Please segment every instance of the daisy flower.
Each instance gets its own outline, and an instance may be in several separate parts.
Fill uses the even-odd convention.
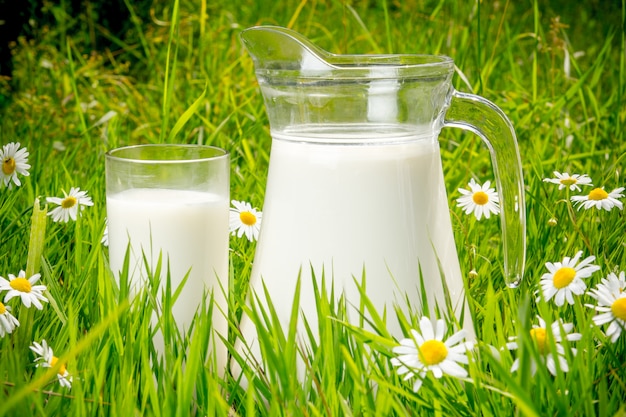
[[[86,191],[80,191],[80,188],[72,187],[69,194],[68,194],[63,191],[65,198],[53,197],[48,197],[47,202],[59,205],[48,213],[55,222],[68,222],[70,218],[75,221],[80,213],[82,206],[92,206],[93,203],[90,197],[88,197]]]
[[[556,376],[556,360],[558,360],[560,369],[564,372],[568,372],[569,368],[565,355],[565,349],[562,344],[563,340],[572,341],[576,341],[581,339],[582,335],[578,333],[571,333],[573,327],[573,323],[563,323],[561,319],[552,323],[550,328],[551,332],[548,332],[546,322],[538,316],[539,325],[534,325],[530,331],[530,337],[535,343],[543,364],[547,366],[548,370],[552,375]],[[518,349],[518,343],[514,340],[506,345],[509,350],[513,350]],[[511,367],[511,372],[515,372],[519,367],[520,363],[517,357]],[[538,364],[533,360],[531,363],[531,373],[534,377]],[[550,346],[553,342],[555,349],[558,357],[555,359]],[[571,348],[572,354],[576,355],[576,348]]]
[[[465,378],[469,373],[458,363],[468,364],[467,349],[471,348],[471,344],[463,342],[465,331],[461,330],[444,341],[444,336],[446,332],[446,325],[443,319],[437,320],[435,329],[428,317],[421,317],[420,322],[420,329],[421,333],[413,329],[411,331],[412,338],[400,340],[400,345],[393,348],[393,352],[399,356],[391,359],[391,364],[398,367],[397,374],[404,377],[405,381],[417,376],[413,386],[414,393],[419,390],[428,371],[431,371],[436,378],[441,378],[444,373],[457,378]]]
[[[0,337],[4,337],[4,335],[12,333],[15,328],[20,325],[18,321],[11,313],[11,307],[7,306],[0,302]]]
[[[559,185],[559,190],[563,189],[567,187],[571,190],[581,191],[580,185],[592,186],[591,182],[591,178],[586,174],[573,174],[571,175],[566,172],[562,173],[562,174],[556,171],[553,172],[556,178],[546,178],[542,181],[553,183]]]
[[[16,143],[12,142],[3,146],[2,150],[0,152],[0,159],[2,162],[2,168],[0,171],[0,180],[8,189],[12,189],[13,184],[20,187],[21,183],[17,175],[29,176],[28,170],[31,166],[27,163],[29,154],[26,148],[20,148],[20,142]]]
[[[595,260],[595,256],[590,256],[578,263],[579,259],[583,255],[581,250],[573,258],[565,257],[562,262],[552,263],[548,261],[545,265],[549,272],[542,275],[540,283],[545,300],[548,301],[554,297],[556,306],[562,306],[566,300],[570,305],[574,303],[573,295],[582,295],[586,289],[586,285],[583,279],[590,277],[592,273],[597,271],[601,268],[596,265],[590,265]]]
[[[587,306],[595,309],[599,314],[593,317],[594,323],[599,326],[610,323],[606,331],[606,334],[614,344],[621,334],[622,330],[626,330],[626,283],[625,274],[622,270],[618,276],[614,273],[610,273],[607,277],[602,279],[595,289],[590,290],[589,295],[597,300],[597,306],[587,305]]]
[[[42,294],[46,289],[46,285],[34,285],[40,278],[40,273],[36,274],[27,279],[25,276],[25,271],[21,270],[16,278],[13,274],[9,274],[9,281],[0,276],[0,291],[8,291],[3,302],[7,302],[12,298],[18,296],[20,297],[25,307],[30,308],[31,304],[35,306],[37,309],[42,310],[43,306],[40,302],[48,302],[47,298]]]
[[[571,201],[576,204],[578,204],[578,209],[582,208],[589,209],[595,206],[598,210],[603,209],[609,212],[613,207],[617,207],[621,210],[623,206],[622,202],[617,199],[625,197],[621,192],[624,191],[624,187],[622,187],[615,189],[609,193],[605,192],[604,187],[601,188],[594,188],[588,195],[576,196],[571,196]]]
[[[258,239],[261,224],[262,212],[252,208],[251,204],[247,202],[243,202],[232,200],[234,208],[230,208],[229,225],[229,229],[232,234],[241,237],[245,234],[249,241],[253,241]]]
[[[53,367],[58,363],[58,358],[54,354],[52,349],[44,339],[41,344],[35,342],[29,347],[37,356],[34,361],[37,367]],[[60,385],[71,390],[72,378],[67,370],[66,365],[62,364],[58,370],[57,377]]]
[[[472,178],[468,184],[470,190],[459,188],[458,190],[463,196],[457,199],[457,205],[463,209],[467,215],[473,212],[477,220],[481,219],[484,214],[484,218],[489,218],[491,213],[496,214],[500,213],[499,198],[494,188],[490,188],[490,181],[485,182],[482,186],[479,184]]]

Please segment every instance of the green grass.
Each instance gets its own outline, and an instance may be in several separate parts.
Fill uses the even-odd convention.
[[[14,51],[14,78],[1,80],[0,143],[19,142],[29,150],[30,174],[17,189],[0,188],[0,275],[6,277],[30,266],[41,273],[51,301],[42,311],[29,312],[10,302],[22,326],[0,340],[0,415],[220,416],[425,415],[467,416],[626,415],[626,335],[613,344],[592,324],[593,310],[583,305],[594,301],[585,294],[571,307],[534,300],[546,262],[557,262],[582,250],[585,256],[594,255],[601,270],[586,281],[590,289],[609,273],[626,269],[624,211],[573,210],[567,192],[542,181],[555,171],[590,174],[595,184],[609,190],[626,185],[622,170],[626,148],[626,2],[503,1],[499,2],[428,1],[424,0],[230,2],[222,0],[179,3],[156,0],[150,13],[134,9],[137,18],[127,35],[112,39],[112,47],[94,49],[93,35],[112,38],[91,14],[68,15],[60,6],[50,6],[51,26],[34,28],[34,41],[20,40]],[[526,188],[527,232],[527,268],[520,289],[509,289],[503,284],[499,221],[477,221],[456,208],[457,191],[474,176],[480,181],[493,178],[488,152],[477,136],[444,128],[440,140],[457,246],[480,343],[470,359],[468,380],[426,378],[418,394],[412,391],[412,381],[402,381],[390,363],[395,340],[344,325],[344,302],[317,296],[319,313],[336,317],[320,328],[319,342],[306,353],[296,349],[294,328],[280,328],[268,311],[248,310],[266,332],[268,373],[244,389],[235,379],[215,375],[203,336],[210,332],[210,301],[194,323],[197,337],[179,334],[167,313],[163,324],[175,342],[165,352],[165,361],[154,361],[150,318],[157,293],[148,290],[130,305],[107,269],[107,249],[100,243],[105,220],[104,153],[113,147],[141,143],[207,143],[231,151],[231,197],[262,208],[271,142],[268,123],[251,60],[238,41],[239,31],[259,23],[294,27],[325,49],[337,53],[422,53],[450,55],[460,70],[453,79],[457,90],[478,93],[499,105],[514,123],[522,158]],[[549,322],[561,318],[582,334],[575,356],[567,355],[569,370],[554,377],[541,367],[535,377],[529,376],[530,362],[537,355],[527,334],[538,313]],[[37,243],[29,244],[34,200],[58,195],[74,186],[88,191],[94,202],[75,223],[47,223],[40,258]],[[255,244],[232,236],[230,243],[233,335],[254,253]],[[46,338],[75,378],[70,392],[56,383],[56,369],[35,368],[28,345]],[[294,378],[298,357],[303,357],[309,371],[303,383]],[[513,336],[520,336],[520,351],[509,352],[504,346]],[[522,369],[511,374],[510,367],[519,356]],[[564,69],[565,50],[570,58],[569,76]],[[405,318],[414,328],[417,316]],[[115,116],[102,120],[112,110]]]

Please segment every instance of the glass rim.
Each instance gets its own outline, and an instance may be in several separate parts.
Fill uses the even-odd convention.
[[[106,159],[110,161],[141,164],[179,164],[203,162],[228,158],[231,153],[223,148],[211,145],[191,144],[139,144],[119,147],[108,150],[105,154]],[[188,157],[183,159],[153,158],[155,157],[144,158],[138,157],[138,154],[133,152],[143,149],[160,149],[166,150],[168,147],[172,150],[177,149],[194,149],[210,151],[211,149],[214,153],[207,156],[200,156]],[[128,156],[117,155],[117,153],[130,152]]]

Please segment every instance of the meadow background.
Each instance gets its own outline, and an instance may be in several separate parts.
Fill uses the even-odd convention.
[[[626,114],[626,1],[570,1],[335,0],[211,1],[142,0],[115,3],[124,13],[107,15],[105,2],[45,2],[31,4],[39,18],[28,23],[28,33],[12,45],[13,73],[0,79],[0,145],[18,141],[29,150],[30,177],[21,177],[22,187],[0,189],[0,276],[27,268],[33,203],[80,186],[95,201],[75,223],[47,223],[39,269],[51,302],[28,319],[17,304],[13,311],[23,324],[12,334],[0,339],[0,415],[220,416],[415,415],[473,416],[626,415],[626,335],[611,343],[591,322],[594,311],[583,304],[594,301],[584,295],[573,306],[534,301],[545,262],[556,262],[581,250],[602,268],[586,282],[591,288],[610,272],[626,270],[624,211],[576,210],[567,198],[574,194],[542,181],[555,171],[586,174],[609,191],[626,185],[623,174]],[[468,367],[471,380],[427,379],[418,394],[412,391],[412,381],[402,381],[390,363],[394,339],[354,333],[337,323],[330,326],[311,360],[310,377],[302,384],[294,380],[296,347],[286,329],[271,336],[279,355],[270,359],[273,371],[244,390],[234,379],[215,375],[202,343],[185,337],[167,351],[165,361],[155,361],[149,335],[150,294],[144,295],[149,302],[128,305],[117,290],[107,267],[107,248],[100,243],[105,225],[104,152],[114,147],[143,143],[203,143],[223,147],[231,153],[231,198],[262,208],[271,138],[252,63],[238,40],[239,31],[263,23],[295,28],[326,50],[337,53],[422,53],[450,55],[459,69],[453,81],[458,90],[482,95],[500,106],[513,122],[518,138],[526,185],[527,235],[527,266],[524,280],[518,289],[507,289],[503,283],[500,226],[496,218],[478,221],[456,207],[455,200],[472,176],[481,182],[493,178],[488,152],[477,136],[444,128],[440,140],[456,240],[480,343]],[[542,366],[533,378],[528,371],[533,354],[509,352],[505,347],[511,336],[525,337],[537,314],[551,321],[561,317],[583,335],[575,356],[568,353],[569,372],[551,376]],[[46,338],[74,377],[71,391],[56,383],[55,372],[35,367],[28,345]],[[231,291],[243,295],[254,252],[254,242],[231,237]],[[519,372],[509,372],[516,355],[527,355]],[[211,328],[205,314],[196,323],[200,335]],[[194,114],[172,135],[176,121],[190,111]],[[232,298],[233,311],[238,311],[238,297]]]

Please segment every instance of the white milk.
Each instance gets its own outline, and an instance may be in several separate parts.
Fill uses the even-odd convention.
[[[171,276],[172,291],[176,290],[189,270],[190,274],[178,299],[171,310],[181,332],[187,331],[194,315],[201,305],[203,294],[213,292],[216,304],[213,315],[213,328],[226,338],[227,332],[227,322],[224,316],[228,310],[224,292],[228,290],[228,228],[229,204],[226,198],[203,192],[160,189],[130,189],[107,197],[107,210],[110,266],[116,278],[119,278],[130,237],[131,253],[129,276],[132,286],[142,285],[146,278],[142,250],[151,264],[156,267],[160,251],[162,256],[161,288],[165,286],[168,257]],[[221,341],[215,338],[219,370],[224,369],[226,361],[226,350]],[[162,338],[159,334],[155,341],[156,349],[162,351]]]
[[[473,335],[471,318],[464,303],[464,288],[452,229],[437,140],[432,134],[424,136],[390,135],[382,139],[383,133],[370,133],[371,137],[355,136],[341,136],[342,142],[371,140],[366,144],[331,145],[332,135],[322,135],[306,138],[284,137],[274,132],[261,230],[251,277],[251,290],[262,296],[262,277],[286,332],[298,273],[302,266],[300,306],[312,329],[316,330],[317,320],[310,270],[312,265],[319,283],[324,269],[327,285],[334,276],[335,292],[344,291],[347,296],[350,320],[354,325],[359,323],[359,293],[352,276],[360,280],[365,268],[367,293],[381,315],[386,307],[388,330],[398,339],[403,337],[393,306],[395,302],[406,312],[407,295],[414,311],[420,311],[420,265],[431,311],[437,302],[442,312],[447,313],[441,278],[443,272],[457,317],[465,309],[465,328]],[[255,331],[245,318],[241,328],[245,338],[253,345]],[[328,143],[307,143],[306,140]]]

